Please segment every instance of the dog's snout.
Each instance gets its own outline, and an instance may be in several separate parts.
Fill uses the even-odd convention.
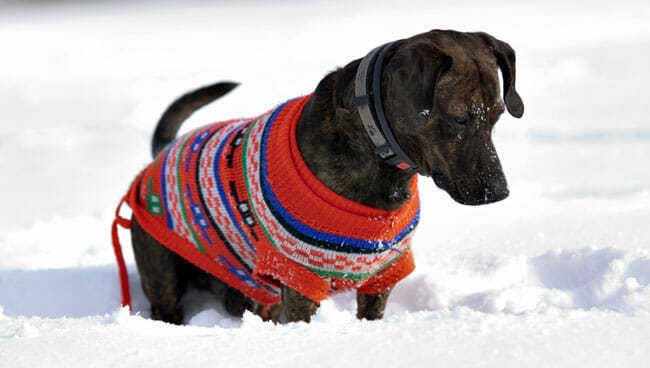
[[[484,192],[482,197],[477,198],[477,203],[479,205],[492,203],[500,201],[508,197],[509,195],[509,190],[506,184],[503,186],[500,185],[492,187],[485,187]]]
[[[491,174],[482,174],[472,177],[463,177],[450,181],[442,175],[436,174],[432,175],[434,181],[438,187],[448,192],[453,199],[462,204],[467,205],[479,205],[488,204],[500,201],[508,197],[509,193],[507,182],[503,174],[493,173]]]
[[[508,197],[509,191],[507,183],[503,173],[493,172],[491,173],[481,173],[479,176],[480,183],[483,189],[483,193],[477,199],[478,204],[487,204],[500,201]]]

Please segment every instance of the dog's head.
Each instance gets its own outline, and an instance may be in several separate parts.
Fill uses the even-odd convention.
[[[396,42],[386,54],[382,76],[382,95],[386,117],[401,147],[414,162],[457,202],[469,205],[485,204],[505,199],[509,193],[505,177],[491,138],[492,129],[506,108],[514,117],[522,117],[524,106],[515,88],[515,53],[509,45],[485,33],[466,33],[436,30]],[[500,91],[498,68],[502,71],[504,96],[503,100]]]

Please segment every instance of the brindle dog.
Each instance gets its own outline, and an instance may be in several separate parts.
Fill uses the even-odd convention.
[[[435,30],[398,41],[386,52],[381,80],[381,88],[386,118],[400,146],[418,167],[457,202],[468,205],[479,205],[499,201],[507,197],[509,193],[505,177],[491,138],[491,131],[506,107],[514,117],[522,117],[524,106],[515,88],[515,53],[509,45],[485,33],[469,33]],[[354,105],[354,81],[360,58],[327,75],[319,84],[303,111],[296,132],[299,149],[307,165],[320,181],[335,192],[359,203],[386,210],[398,209],[411,195],[408,184],[414,174],[386,164],[374,154],[374,147],[363,126]],[[261,307],[246,296],[192,265],[156,241],[134,220],[132,228],[133,248],[144,291],[151,304],[152,318],[179,324],[184,320],[179,302],[189,282],[210,290],[223,300],[226,311],[240,317],[246,309],[261,314]],[[235,84],[221,83],[184,96],[173,104],[163,116],[154,136],[154,153],[173,139],[183,120],[196,109],[231,90]],[[272,309],[263,317],[276,320],[283,309],[287,321],[309,321],[318,304],[283,285],[282,290],[282,305]],[[358,309],[357,318],[381,319],[391,289],[379,294],[357,294]],[[497,67],[501,69],[505,99],[501,99]]]

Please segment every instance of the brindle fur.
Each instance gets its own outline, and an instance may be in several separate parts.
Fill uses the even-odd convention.
[[[502,69],[509,112],[518,117],[523,114],[523,105],[515,89],[514,52],[510,46],[484,33],[463,33],[451,31],[431,31],[405,40],[397,41],[385,56],[382,77],[382,95],[386,117],[398,142],[407,155],[458,202],[469,205],[484,204],[504,199],[508,194],[507,184],[495,149],[491,140],[491,130],[505,109],[500,94],[497,65]],[[330,74],[323,79],[305,108],[297,129],[298,145],[305,162],[322,182],[337,193],[369,206],[392,210],[400,207],[410,196],[408,184],[413,174],[383,163],[373,152],[374,147],[362,126],[361,120],[354,107],[354,77],[360,60],[355,60],[343,68]]]
[[[466,33],[434,30],[395,43],[386,54],[381,80],[385,114],[393,132],[401,147],[415,163],[457,202],[469,205],[487,204],[508,197],[507,183],[491,139],[491,130],[506,107],[515,118],[523,115],[523,104],[515,88],[515,53],[509,45],[484,33]],[[321,81],[304,109],[296,132],[299,149],[310,170],[330,189],[356,202],[386,210],[398,209],[411,195],[408,184],[413,174],[385,164],[373,153],[374,148],[362,125],[354,106],[354,79],[360,58],[329,74]],[[223,299],[227,310],[238,317],[247,309],[277,322],[281,308],[287,321],[309,321],[317,308],[317,303],[282,285],[282,306],[274,306],[264,313],[260,305],[185,261],[152,238],[134,221],[132,232],[134,251],[145,294],[151,303],[152,318],[181,324],[183,316],[179,301],[189,281],[211,290]],[[391,289],[379,294],[357,294],[357,318],[370,320],[382,318]],[[221,95],[235,86],[225,82],[193,92],[196,96]],[[172,119],[156,129],[165,132],[165,140],[173,139],[182,121]],[[192,92],[174,103],[179,109],[192,103]],[[502,70],[505,104],[501,98],[498,74],[498,68]],[[154,137],[154,147],[161,147],[161,142]],[[206,98],[201,98],[197,105],[205,104]],[[189,115],[186,108],[182,115]],[[215,91],[201,92],[211,88]]]
[[[382,319],[383,315],[389,296],[393,289],[393,286],[381,293],[375,294],[357,293],[357,318],[360,319],[373,320]]]

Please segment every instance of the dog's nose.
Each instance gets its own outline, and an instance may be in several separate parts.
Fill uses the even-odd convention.
[[[478,204],[487,204],[497,202],[503,200],[509,196],[509,190],[506,183],[498,183],[494,185],[484,188],[483,195],[477,199]]]

